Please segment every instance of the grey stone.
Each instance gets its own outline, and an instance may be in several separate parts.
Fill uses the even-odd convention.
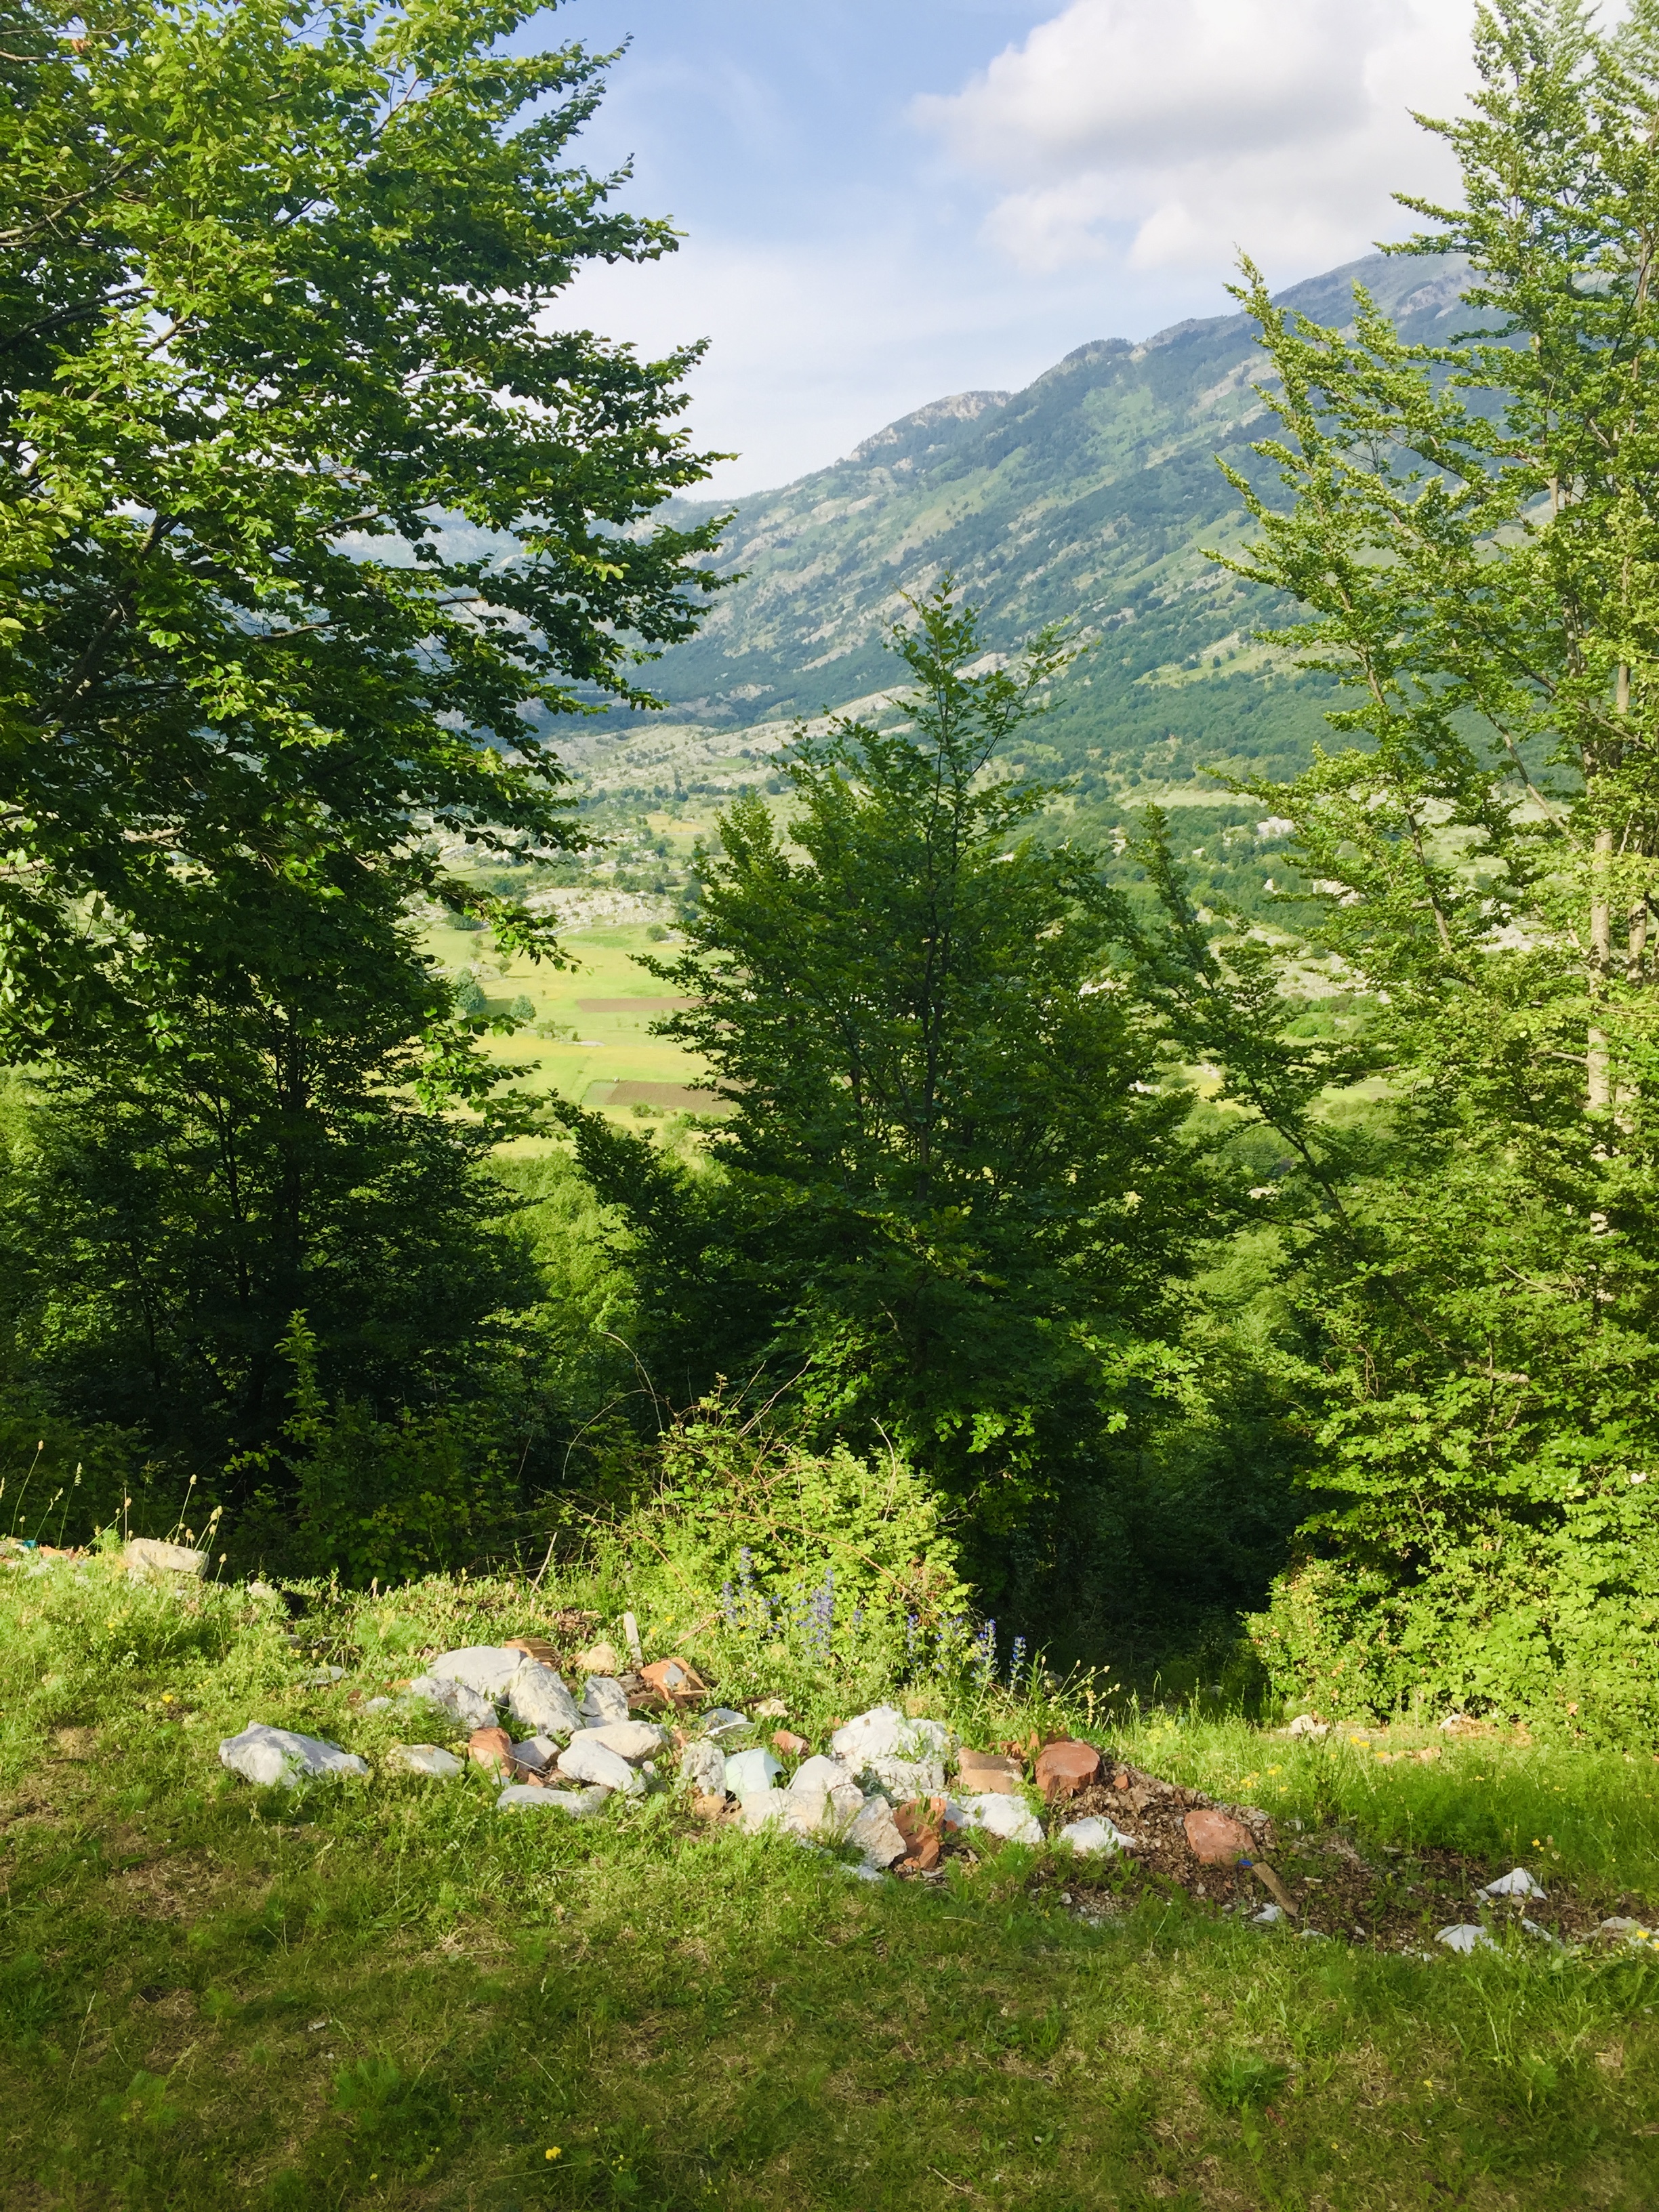
[[[724,1785],[726,1794],[740,1799],[751,1793],[770,1790],[774,1781],[783,1771],[781,1762],[768,1750],[756,1748],[728,1755],[725,1760]]]
[[[695,1794],[705,1796],[724,1795],[726,1756],[717,1743],[707,1739],[697,1739],[685,1745],[678,1764],[678,1778],[690,1784]]]
[[[634,1764],[664,1748],[668,1740],[666,1732],[659,1727],[635,1720],[604,1723],[581,1731],[586,1738],[599,1743]]]
[[[978,1829],[1005,1840],[1036,1844],[1042,1840],[1042,1827],[1021,1799],[992,1793],[984,1793],[948,1804],[945,1815],[947,1825]]]
[[[867,1769],[881,1784],[884,1791],[896,1802],[942,1794],[945,1785],[944,1760],[936,1758],[910,1760],[890,1758],[871,1759]]]
[[[387,1756],[386,1765],[400,1771],[437,1778],[453,1779],[465,1772],[464,1763],[440,1747],[425,1744],[394,1747]]]
[[[1463,1954],[1472,1954],[1477,1948],[1496,1948],[1490,1935],[1483,1927],[1474,1923],[1460,1923],[1445,1927],[1437,1931],[1436,1941],[1453,1951]]]
[[[916,1762],[944,1759],[952,1743],[951,1733],[943,1723],[926,1719],[908,1719],[896,1706],[883,1704],[857,1717],[834,1733],[830,1740],[831,1751],[855,1772],[869,1769],[879,1771],[878,1761]],[[939,1784],[929,1794],[937,1794],[943,1784],[942,1772]]]
[[[590,1676],[585,1681],[584,1695],[579,1708],[580,1717],[586,1723],[601,1724],[626,1722],[629,1717],[627,1694],[619,1680],[612,1677]]]
[[[476,1646],[446,1651],[428,1662],[425,1672],[430,1676],[458,1682],[494,1702],[503,1696],[509,1682],[522,1664],[525,1655],[514,1650],[492,1646]]]
[[[326,1775],[368,1774],[367,1762],[330,1742],[263,1723],[253,1723],[234,1736],[222,1741],[217,1750],[222,1764],[254,1784],[293,1787],[306,1778]]]
[[[1109,1820],[1097,1817],[1089,1817],[1072,1821],[1060,1830],[1057,1840],[1068,1845],[1076,1852],[1094,1853],[1139,1849],[1137,1839],[1125,1834]],[[1272,1910],[1276,1916],[1279,1909],[1274,1906]]]
[[[1270,1903],[1250,1917],[1250,1925],[1270,1925],[1279,1923],[1285,1917],[1282,1908],[1276,1904]]]
[[[586,1732],[577,1733],[557,1759],[557,1771],[566,1778],[599,1785],[629,1795],[641,1795],[645,1786],[640,1776],[619,1754],[594,1741]]]
[[[532,1658],[524,1658],[507,1682],[504,1693],[506,1704],[514,1721],[532,1733],[565,1736],[575,1733],[581,1725],[581,1717],[568,1688],[556,1670]]]
[[[366,1701],[362,1709],[366,1712],[377,1712],[392,1709],[395,1701],[391,1696],[380,1695],[371,1698]]]
[[[460,1730],[468,1731],[496,1724],[495,1707],[487,1697],[454,1679],[428,1674],[419,1677],[411,1683],[409,1695],[438,1709],[450,1718]]]
[[[122,1557],[130,1571],[161,1574],[167,1573],[201,1577],[209,1559],[206,1552],[156,1540],[132,1538],[125,1545]]]
[[[552,1738],[538,1735],[512,1745],[511,1756],[515,1765],[534,1771],[541,1771],[556,1759],[561,1746]]]
[[[1547,1893],[1525,1869],[1516,1867],[1509,1874],[1486,1886],[1480,1893],[1495,1899],[1511,1897],[1528,1899],[1544,1899]]]
[[[1297,1716],[1290,1722],[1285,1733],[1292,1737],[1322,1737],[1328,1734],[1329,1724],[1320,1721],[1312,1714],[1304,1712]]]
[[[612,1793],[601,1786],[570,1792],[530,1784],[515,1784],[505,1786],[496,1800],[497,1811],[558,1810],[573,1818],[589,1818],[601,1809]]]
[[[908,1854],[910,1847],[891,1818],[891,1806],[879,1795],[869,1798],[848,1828],[846,1840],[860,1850],[868,1865],[883,1870]]]
[[[346,1669],[336,1665],[326,1665],[313,1670],[301,1678],[302,1686],[316,1687],[331,1686],[344,1678]]]

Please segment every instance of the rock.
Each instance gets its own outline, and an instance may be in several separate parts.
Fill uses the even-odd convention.
[[[637,1669],[643,1663],[643,1650],[636,1617],[630,1610],[622,1616],[624,1638],[633,1666]]]
[[[665,1730],[648,1723],[631,1719],[622,1722],[612,1722],[582,1730],[583,1740],[599,1743],[633,1764],[664,1749],[668,1741]]]
[[[1312,1713],[1304,1712],[1291,1719],[1285,1733],[1292,1737],[1322,1737],[1328,1733],[1329,1723],[1318,1720]]]
[[[963,1790],[978,1794],[991,1792],[1010,1796],[1018,1794],[1023,1784],[1023,1771],[1018,1761],[1002,1754],[987,1753],[963,1748],[957,1754],[959,1784]]]
[[[1250,1855],[1255,1847],[1254,1838],[1240,1821],[1218,1809],[1210,1808],[1188,1812],[1182,1824],[1188,1844],[1201,1864],[1228,1864]]]
[[[780,1729],[775,1732],[771,1740],[773,1748],[784,1757],[802,1758],[811,1751],[811,1746],[807,1741],[787,1729]]]
[[[532,1733],[559,1736],[573,1735],[581,1725],[581,1717],[567,1686],[555,1670],[534,1657],[523,1659],[506,1684],[505,1701],[514,1721]]]
[[[868,1800],[848,1827],[847,1840],[859,1849],[867,1866],[882,1871],[906,1855],[908,1849],[905,1838],[891,1817],[891,1808],[886,1799],[878,1795]]]
[[[656,1660],[640,1668],[641,1679],[647,1686],[675,1703],[691,1700],[706,1691],[707,1686],[687,1660],[676,1656]]]
[[[498,1775],[502,1773],[511,1764],[512,1745],[507,1732],[498,1725],[480,1728],[472,1731],[468,1739],[467,1749],[470,1760]]]
[[[158,1540],[130,1538],[124,1549],[123,1559],[130,1572],[140,1574],[178,1574],[200,1577],[208,1561],[208,1553]]]
[[[1127,1835],[1109,1820],[1098,1817],[1088,1817],[1072,1821],[1060,1831],[1057,1840],[1079,1853],[1092,1853],[1138,1849],[1137,1838]]]
[[[816,1754],[805,1761],[792,1778],[788,1786],[792,1790],[826,1792],[839,1788],[857,1788],[856,1778],[843,1763],[821,1754]]]
[[[1609,1940],[1620,1940],[1645,1942],[1650,1940],[1651,1931],[1638,1921],[1626,1917],[1616,1916],[1603,1919],[1595,1932],[1598,1936]]]
[[[279,1594],[275,1588],[260,1579],[256,1579],[247,1583],[247,1592],[250,1597],[264,1601],[278,1601]]]
[[[993,1792],[985,1792],[947,1802],[943,1814],[946,1825],[964,1828],[977,1828],[1002,1839],[1026,1844],[1040,1844],[1043,1838],[1041,1826],[1023,1801]]]
[[[344,1678],[345,1669],[337,1665],[328,1665],[313,1670],[301,1678],[301,1686],[316,1687],[329,1686]]]
[[[1525,1869],[1516,1867],[1509,1874],[1486,1886],[1479,1893],[1495,1899],[1511,1897],[1528,1899],[1544,1899],[1547,1893]]]
[[[218,1757],[227,1768],[254,1784],[293,1787],[304,1779],[325,1775],[367,1774],[369,1771],[365,1760],[332,1743],[263,1723],[253,1723],[235,1736],[220,1741]]]
[[[693,1795],[691,1808],[694,1817],[705,1821],[713,1821],[723,1817],[726,1808],[726,1800],[723,1788],[716,1792],[702,1792]]]
[[[746,1717],[735,1710],[721,1706],[714,1708],[702,1716],[702,1725],[706,1733],[716,1735],[748,1727],[750,1723]]]
[[[574,1735],[556,1762],[558,1772],[568,1778],[603,1786],[631,1796],[642,1794],[645,1785],[641,1778],[621,1755],[598,1741],[587,1732],[581,1732]]]
[[[619,1655],[609,1643],[601,1642],[577,1656],[574,1662],[574,1670],[579,1673],[612,1679],[620,1674],[622,1663]]]
[[[538,1773],[543,1771],[556,1759],[560,1747],[555,1740],[544,1735],[536,1735],[524,1741],[514,1743],[511,1748],[511,1758],[515,1767]]]
[[[796,1808],[796,1823],[805,1832],[842,1834],[864,1810],[865,1798],[858,1783],[840,1763],[818,1754],[805,1762],[790,1780],[786,1793]]]
[[[1047,1745],[1037,1756],[1035,1771],[1036,1785],[1049,1803],[1076,1796],[1099,1776],[1101,1755],[1094,1746],[1079,1741],[1064,1741]]]
[[[690,1784],[697,1796],[718,1796],[724,1803],[726,1755],[717,1743],[708,1739],[699,1739],[686,1745],[682,1753],[678,1770],[679,1780]]]
[[[629,1718],[627,1694],[621,1682],[613,1676],[592,1675],[586,1680],[583,1696],[578,1711],[584,1723],[603,1724],[625,1722]]]
[[[1281,1922],[1285,1917],[1282,1908],[1276,1904],[1269,1903],[1250,1917],[1250,1925],[1272,1925]]]
[[[755,1713],[757,1717],[783,1719],[787,1717],[789,1709],[785,1700],[774,1696],[757,1705]]]
[[[396,1746],[388,1754],[386,1764],[396,1770],[435,1778],[453,1779],[464,1771],[463,1763],[445,1749],[433,1745]]]
[[[757,1791],[769,1790],[775,1778],[782,1772],[781,1764],[768,1751],[757,1748],[727,1755],[724,1767],[724,1786],[727,1794],[739,1798]]]
[[[574,1792],[515,1783],[504,1787],[495,1800],[498,1812],[556,1809],[574,1819],[590,1817],[603,1808],[611,1793],[605,1788],[597,1787]]]
[[[1474,1923],[1462,1923],[1443,1928],[1437,1931],[1436,1941],[1455,1952],[1464,1954],[1471,1954],[1478,1948],[1495,1948],[1491,1936],[1484,1928]]]
[[[856,1772],[884,1759],[908,1760],[943,1759],[950,1749],[951,1733],[942,1723],[925,1719],[908,1720],[895,1705],[884,1705],[867,1711],[834,1732],[830,1741],[831,1751]]]
[[[763,1788],[741,1793],[737,1802],[738,1824],[748,1832],[756,1833],[789,1820],[793,1812],[798,1819],[799,1808],[791,1807],[785,1792]]]
[[[493,1724],[495,1717],[494,1705],[490,1699],[457,1680],[425,1674],[410,1682],[410,1696],[424,1700],[444,1712],[462,1730]]]
[[[377,1712],[392,1709],[395,1701],[391,1696],[380,1695],[370,1698],[365,1702],[362,1709],[366,1713]]]
[[[512,1677],[524,1662],[524,1655],[515,1648],[501,1646],[477,1646],[447,1651],[427,1663],[426,1674],[434,1678],[458,1682],[493,1701],[502,1697]]]
[[[558,1665],[558,1655],[555,1646],[545,1638],[531,1635],[504,1639],[501,1649],[518,1652],[544,1666],[556,1671]]]
[[[905,1759],[884,1757],[868,1761],[864,1771],[874,1776],[885,1793],[898,1802],[942,1794],[945,1788],[945,1765],[942,1759]]]
[[[1482,1724],[1460,1712],[1454,1712],[1444,1718],[1438,1725],[1440,1731],[1453,1735],[1476,1735],[1483,1733]]]

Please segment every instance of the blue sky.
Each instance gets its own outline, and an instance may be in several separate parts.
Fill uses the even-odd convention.
[[[583,148],[590,167],[634,160],[630,205],[674,218],[687,240],[672,264],[585,275],[570,316],[651,349],[707,336],[711,355],[696,379],[693,425],[701,441],[739,451],[714,479],[722,495],[777,484],[830,461],[897,414],[955,390],[1020,386],[1073,347],[1098,336],[1139,337],[1186,315],[1220,313],[1236,248],[1246,245],[1281,283],[1352,257],[1400,224],[1389,208],[1389,185],[1437,184],[1444,159],[1408,122],[1407,104],[1448,110],[1465,74],[1467,0],[568,0],[537,32],[603,48],[631,41]]]

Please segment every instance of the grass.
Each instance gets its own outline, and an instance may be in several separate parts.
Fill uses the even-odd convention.
[[[1064,1858],[1010,1846],[936,1887],[863,1885],[786,1842],[699,1828],[665,1796],[585,1824],[498,1815],[483,1776],[439,1786],[383,1774],[300,1795],[251,1790],[218,1767],[216,1741],[258,1717],[328,1735],[378,1759],[396,1725],[349,1702],[410,1672],[421,1650],[536,1625],[550,1603],[507,1583],[432,1582],[381,1598],[325,1601],[308,1630],[349,1671],[337,1686],[308,1687],[279,1608],[239,1591],[174,1594],[127,1585],[101,1560],[0,1586],[0,1763],[5,1887],[0,1934],[0,2146],[7,2206],[70,2208],[560,2207],[1087,2208],[1650,2207],[1659,2197],[1659,1972],[1644,1957],[1516,1949],[1426,1961],[1218,1922],[1176,1893],[1091,1926],[1069,1911]],[[1653,1762],[1486,1740],[1449,1745],[1435,1765],[1379,1762],[1375,1742],[1285,1743],[1233,1719],[1128,1714],[1095,1731],[1138,1764],[1370,1842],[1454,1842],[1507,1864],[1519,1837],[1553,1835],[1557,1875],[1659,1896],[1659,1816]],[[1053,1712],[942,1686],[934,1702],[976,1735]],[[827,1680],[791,1710],[809,1735],[829,1721],[839,1692]],[[552,1602],[592,1602],[593,1590],[567,1583]]]

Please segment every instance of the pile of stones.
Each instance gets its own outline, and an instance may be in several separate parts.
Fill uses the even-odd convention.
[[[781,1727],[759,1745],[760,1723],[786,1717],[781,1702],[768,1699],[750,1715],[715,1703],[688,1661],[670,1658],[625,1673],[606,1644],[578,1656],[579,1698],[562,1676],[550,1645],[532,1636],[442,1653],[397,1698],[373,1698],[362,1710],[420,1713],[442,1741],[398,1745],[386,1763],[395,1771],[451,1779],[475,1763],[501,1780],[498,1810],[590,1818],[614,1796],[637,1797],[653,1789],[681,1788],[703,1820],[727,1820],[752,1833],[772,1828],[813,1847],[849,1846],[848,1871],[865,1878],[933,1872],[952,1833],[1037,1844],[1045,1830],[1029,1799],[1020,1747],[986,1753],[960,1745],[946,1725],[879,1705],[833,1731],[825,1753]],[[252,1783],[291,1786],[310,1778],[369,1772],[363,1758],[321,1740],[257,1722],[219,1745],[222,1763]],[[1060,1807],[1099,1775],[1101,1753],[1087,1743],[1066,1741],[1023,1747],[1035,1757],[1036,1786],[1048,1808]],[[1059,1825],[1056,1838],[1079,1853],[1134,1849],[1135,1838],[1097,1816]],[[447,1747],[465,1735],[464,1757]]]

